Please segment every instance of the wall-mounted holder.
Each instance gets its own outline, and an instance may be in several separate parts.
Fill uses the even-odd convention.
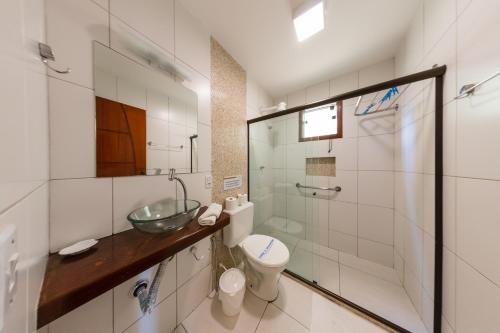
[[[475,92],[475,90],[484,84],[497,77],[500,76],[500,72],[498,72],[478,83],[468,84],[463,86],[460,90],[459,95],[455,97],[455,100],[464,98],[473,95]]]
[[[38,45],[39,49],[39,53],[41,57],[42,62],[51,70],[57,73],[62,74],[68,74],[72,71],[69,67],[64,70],[59,70],[54,68],[49,65],[49,61],[55,61],[55,57],[51,48],[49,45],[39,42]]]

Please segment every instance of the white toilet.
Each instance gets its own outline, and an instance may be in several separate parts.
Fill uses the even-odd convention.
[[[287,247],[279,240],[266,235],[251,234],[253,228],[254,204],[249,201],[236,208],[231,210],[225,210],[224,212],[230,215],[230,224],[223,229],[223,242],[227,247],[232,248],[239,246],[243,251],[250,266],[247,270],[247,288],[258,297],[267,301],[272,301],[276,299],[278,295],[278,281],[281,273],[285,268],[289,260],[289,252]]]

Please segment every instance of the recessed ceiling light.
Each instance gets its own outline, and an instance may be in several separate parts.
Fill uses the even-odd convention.
[[[303,41],[315,34],[324,29],[324,8],[323,1],[308,1],[294,11],[294,16],[293,20],[296,33],[299,42]]]

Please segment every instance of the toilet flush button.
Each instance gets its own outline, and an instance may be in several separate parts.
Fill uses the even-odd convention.
[[[15,225],[10,224],[0,228],[0,332],[2,332],[6,315],[9,310],[10,304],[14,302],[15,296],[17,289],[17,268],[19,257],[17,250],[16,229]]]

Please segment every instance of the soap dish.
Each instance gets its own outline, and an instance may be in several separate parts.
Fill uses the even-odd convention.
[[[70,256],[79,254],[87,251],[96,244],[99,242],[95,239],[90,239],[86,240],[80,241],[72,245],[62,249],[58,252],[59,255],[64,256]]]

